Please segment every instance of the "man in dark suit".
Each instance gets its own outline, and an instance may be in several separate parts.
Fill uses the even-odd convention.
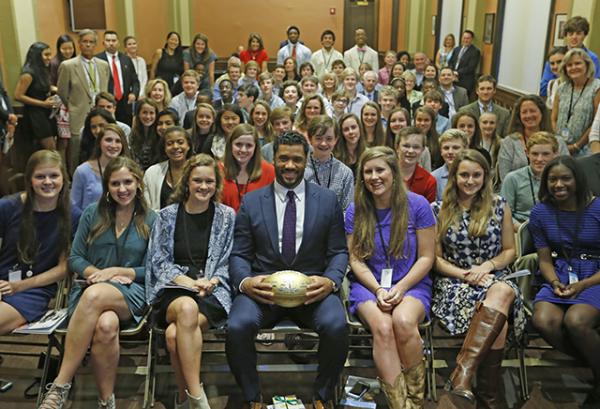
[[[107,30],[104,34],[104,42],[105,52],[99,53],[96,57],[108,62],[110,70],[110,75],[108,87],[108,91],[114,95],[117,101],[116,116],[117,120],[131,126],[132,122],[132,104],[135,102],[140,91],[140,84],[132,61],[130,57],[118,51],[119,42],[118,35],[115,31]]]
[[[463,111],[471,113],[478,119],[483,112],[490,112],[496,114],[496,133],[502,137],[506,136],[509,132],[511,114],[509,110],[493,102],[496,91],[496,79],[489,75],[482,75],[477,81],[476,92],[478,99],[474,102],[463,107],[458,111],[463,112]]]
[[[444,97],[445,106],[443,106],[439,113],[451,120],[455,113],[462,107],[469,104],[469,101],[467,91],[463,88],[454,84],[454,76],[453,69],[447,66],[441,69],[438,76],[439,82],[439,88]]]
[[[454,71],[454,73],[457,78],[457,85],[466,89],[471,96],[474,90],[477,74],[477,69],[479,65],[481,56],[479,49],[472,44],[475,36],[473,31],[469,30],[465,30],[462,35],[461,42],[461,46],[457,47],[453,50],[452,55],[448,64]]]
[[[319,336],[319,369],[314,385],[314,407],[318,409],[333,409],[334,389],[343,368],[348,349],[348,336],[344,308],[338,294],[348,263],[348,254],[344,231],[342,211],[334,192],[303,180],[309,148],[305,138],[296,131],[288,131],[274,141],[276,181],[267,187],[249,193],[245,196],[236,218],[234,241],[229,267],[232,287],[236,293],[229,317],[226,350],[229,365],[251,409],[267,408],[262,402],[256,365],[255,336],[260,329],[271,327],[283,318],[288,317],[301,326],[315,330]],[[309,276],[311,281],[307,289],[307,300],[303,305],[293,308],[285,308],[274,305],[272,287],[263,281],[267,276],[279,270],[298,270]]]

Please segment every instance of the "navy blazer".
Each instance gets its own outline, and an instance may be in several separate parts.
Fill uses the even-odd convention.
[[[300,271],[308,275],[319,275],[329,278],[340,288],[348,265],[348,253],[344,229],[343,214],[335,193],[330,190],[305,181],[306,185],[306,202],[302,242],[295,258],[291,264],[286,263],[279,249],[279,245],[274,188],[273,184],[246,194],[237,214],[234,233],[234,243],[229,262],[230,278],[234,292],[239,290],[239,285],[244,278],[271,273],[281,270],[290,269]]]
[[[123,94],[123,99],[127,100],[128,94],[133,94],[137,97],[140,91],[140,83],[132,61],[130,57],[120,52],[117,53],[120,62],[123,82],[121,86]],[[110,74],[108,86],[108,91],[114,95],[114,83],[112,71],[112,61],[108,61],[108,58],[106,52],[101,52],[95,56],[109,63],[109,72]]]

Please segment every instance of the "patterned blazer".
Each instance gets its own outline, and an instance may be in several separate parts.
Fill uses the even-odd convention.
[[[177,276],[188,273],[188,267],[179,265],[174,263],[174,239],[177,214],[180,204],[176,203],[162,209],[159,213],[153,228],[148,247],[146,271],[146,295],[147,303],[151,305],[156,301],[160,292],[166,285],[171,284]],[[205,268],[205,276],[208,280],[213,277],[219,277],[220,284],[214,288],[213,293],[228,314],[231,307],[231,289],[229,277],[229,257],[233,244],[233,238],[235,218],[235,211],[229,207],[219,203],[215,203],[215,208],[208,248],[208,255]]]

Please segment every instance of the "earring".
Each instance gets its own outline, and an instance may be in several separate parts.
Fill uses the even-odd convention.
[[[106,202],[108,203],[112,202],[111,201],[110,193],[108,192],[106,192],[105,197]]]

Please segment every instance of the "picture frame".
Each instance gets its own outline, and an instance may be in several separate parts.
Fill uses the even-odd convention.
[[[493,13],[486,13],[485,15],[484,26],[484,32],[483,39],[484,43],[488,44],[492,44],[493,42],[494,36],[494,32],[495,14]]]
[[[553,46],[556,47],[565,45],[564,34],[564,25],[568,19],[566,14],[556,14],[555,17],[554,27],[554,31]]]

